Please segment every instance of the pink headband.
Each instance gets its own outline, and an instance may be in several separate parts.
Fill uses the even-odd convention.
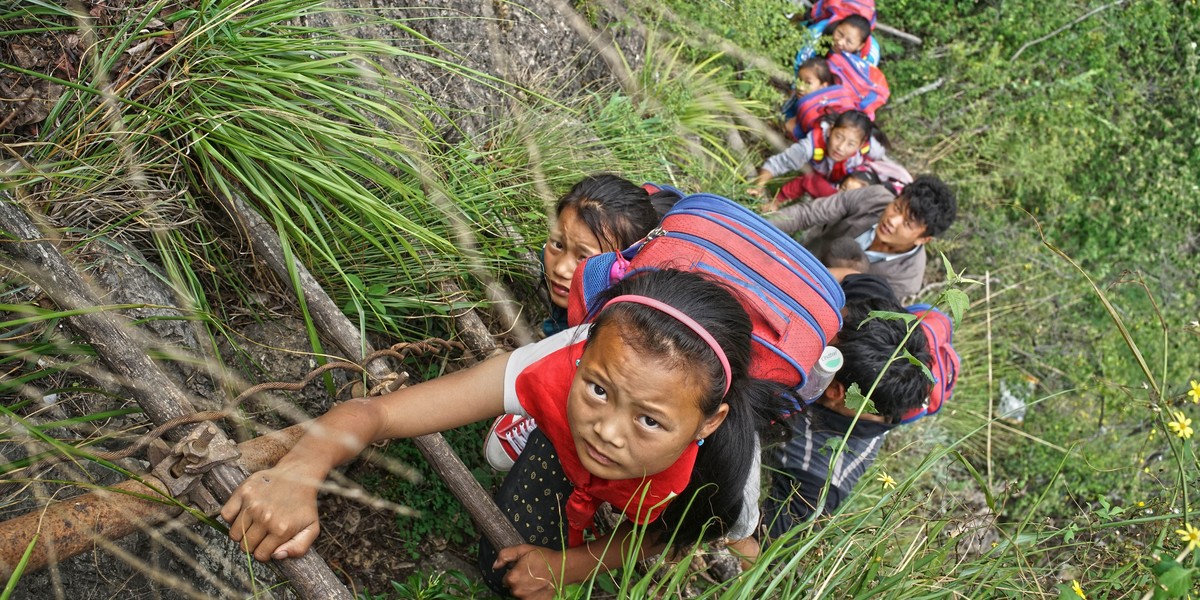
[[[645,305],[671,316],[697,334],[702,340],[706,342],[715,353],[724,370],[725,382],[723,396],[728,393],[732,379],[730,365],[725,353],[713,337],[698,323],[690,317],[677,309],[660,301],[648,297],[637,295],[621,295],[610,300],[605,306],[623,302]]]

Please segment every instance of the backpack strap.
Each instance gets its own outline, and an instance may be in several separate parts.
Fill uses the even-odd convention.
[[[664,184],[658,184],[650,182],[646,182],[641,186],[648,194],[652,195],[661,191],[668,191],[673,193],[682,198],[687,194],[672,186]]]
[[[815,166],[821,163],[826,157],[826,148],[827,140],[824,127],[819,124],[812,128],[811,132],[813,143],[813,150],[810,162]],[[828,178],[831,182],[839,182],[846,176],[847,172],[846,162],[850,159],[848,158],[838,163],[834,163]],[[867,140],[859,150],[859,154],[864,157],[868,155],[871,149],[871,136],[868,135]]]
[[[824,129],[825,129],[820,122],[811,131],[813,142],[813,148],[811,161],[814,165],[819,163],[824,160],[826,143]]]

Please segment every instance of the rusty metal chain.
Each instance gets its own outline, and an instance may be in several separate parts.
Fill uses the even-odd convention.
[[[455,350],[464,351],[464,344],[433,338],[417,342],[401,343],[371,353],[360,362],[338,361],[324,364],[314,369],[298,382],[267,382],[248,387],[222,410],[197,412],[169,419],[137,439],[128,447],[117,451],[89,450],[88,455],[102,460],[113,461],[133,456],[172,429],[180,426],[223,419],[234,415],[237,408],[248,398],[265,391],[300,391],[317,378],[332,370],[339,369],[371,376],[364,366],[379,358],[393,358],[398,362],[414,355],[424,355]],[[393,372],[382,378],[372,378],[379,382],[364,395],[376,396],[395,391],[408,379],[406,375]],[[42,462],[40,466],[50,466],[67,461],[70,457],[56,457]],[[191,440],[207,448],[207,441],[198,442]],[[204,470],[217,463],[209,462]],[[178,453],[181,442],[173,454]],[[177,472],[173,474],[178,477],[182,474]]]

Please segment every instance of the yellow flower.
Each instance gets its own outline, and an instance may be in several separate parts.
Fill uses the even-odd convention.
[[[1086,600],[1086,597],[1082,588],[1080,584],[1076,580],[1072,580],[1071,584],[1073,592],[1080,598]]]
[[[1190,380],[1190,390],[1186,393],[1191,399],[1194,403],[1200,403],[1200,383],[1195,380]]]
[[[1173,411],[1174,420],[1167,423],[1169,427],[1178,437],[1185,440],[1189,439],[1193,434],[1193,430],[1191,426],[1192,420],[1186,416],[1182,411]]]
[[[1187,543],[1187,552],[1199,547],[1200,547],[1200,530],[1190,524],[1185,524],[1184,529],[1176,530],[1182,541]]]
[[[896,488],[897,484],[896,480],[889,475],[885,472],[881,472],[876,480],[882,484],[883,489],[887,490]]]

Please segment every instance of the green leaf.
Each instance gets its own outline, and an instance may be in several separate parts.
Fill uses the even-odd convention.
[[[858,412],[862,406],[862,412],[873,413],[877,410],[870,399],[862,395],[857,383],[853,383],[846,391],[845,402],[848,409]]]
[[[931,382],[935,381],[935,378],[927,365],[908,351],[905,348],[901,357],[907,360],[911,364],[919,367],[925,375]]]
[[[1157,576],[1161,576],[1171,570],[1183,566],[1178,562],[1170,557],[1165,559],[1161,560],[1152,567],[1152,572]]]
[[[956,450],[951,450],[951,454],[960,462],[961,462],[983,492],[985,496],[985,501],[989,509],[996,512],[996,503],[992,491],[982,476],[968,460],[961,453]]]
[[[829,437],[822,446],[820,452],[826,456],[831,457],[838,453],[844,443],[843,437]]]
[[[868,322],[873,319],[888,320],[901,320],[911,324],[918,317],[912,313],[904,312],[880,311],[871,311],[865,319],[861,322],[859,326]]]
[[[13,570],[0,596],[0,600],[8,600],[22,576],[27,566],[33,551],[39,538],[39,534],[35,533],[18,563]]]
[[[944,299],[953,319],[955,327],[958,327],[965,311],[969,304],[969,299],[965,292],[957,289],[948,289],[943,294]]]
[[[1179,598],[1187,594],[1191,586],[1192,576],[1192,570],[1179,566],[1175,566],[1158,576],[1158,585],[1155,590],[1154,598]]]

